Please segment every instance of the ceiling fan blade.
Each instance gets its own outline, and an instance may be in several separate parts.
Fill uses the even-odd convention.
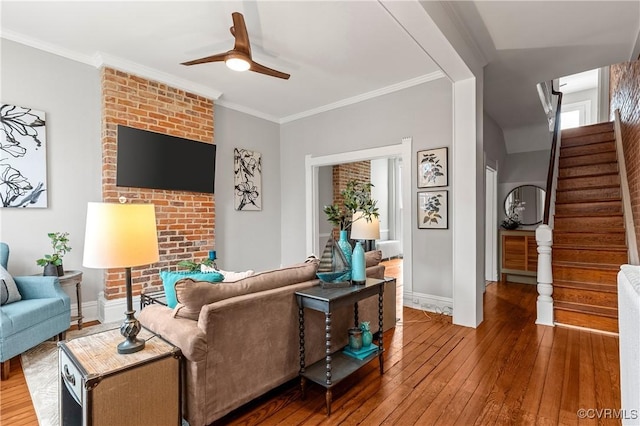
[[[247,54],[251,58],[251,50],[248,33],[246,27],[243,15],[238,12],[233,12],[232,15],[234,25],[230,29],[231,33],[235,38],[234,50],[240,51]]]
[[[287,80],[290,78],[290,74],[288,74],[269,68],[258,63],[254,61],[250,61],[250,71],[251,71],[283,79]]]
[[[193,65],[205,63],[216,62],[221,62],[225,61],[226,56],[227,52],[223,53],[222,53],[202,58],[182,63],[180,64],[190,66],[188,65]]]

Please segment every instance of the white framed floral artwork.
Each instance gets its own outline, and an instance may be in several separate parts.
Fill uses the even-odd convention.
[[[448,190],[441,190],[439,191],[425,191],[417,193],[418,198],[417,202],[418,218],[418,229],[448,229]]]
[[[261,176],[262,171],[261,156],[259,152],[238,148],[234,148],[234,206],[237,211],[258,211],[262,210],[262,199]]]
[[[447,160],[448,148],[444,147],[435,149],[419,151],[417,161],[417,188],[442,187],[448,185],[448,164]]]
[[[47,181],[45,113],[28,108],[7,104],[1,104],[0,110],[0,207],[7,208],[44,208],[48,207],[46,192],[48,190]]]

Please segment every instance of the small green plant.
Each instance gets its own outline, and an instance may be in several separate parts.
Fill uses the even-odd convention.
[[[200,272],[201,270],[201,265],[204,265],[210,267],[214,266],[214,261],[210,259],[206,259],[201,262],[198,263],[190,260],[185,260],[178,262],[178,266],[184,268],[185,268],[190,272]]]
[[[52,264],[56,266],[62,265],[62,259],[65,254],[71,251],[71,247],[69,245],[69,232],[55,232],[46,234],[51,240],[53,250],[53,254],[47,254],[42,258],[37,260],[36,263],[40,266],[45,266],[48,264]]]
[[[374,185],[368,182],[361,182],[354,180],[350,180],[347,184],[345,189],[340,192],[344,200],[342,207],[337,204],[325,206],[323,210],[327,217],[328,221],[341,230],[346,230],[351,227],[353,214],[357,211],[363,211],[363,216],[368,222],[371,217],[379,218],[378,208],[376,207],[377,201],[371,198],[371,189]]]

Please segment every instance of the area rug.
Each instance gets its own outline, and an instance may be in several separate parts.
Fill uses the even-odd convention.
[[[21,355],[21,361],[24,374],[40,426],[60,426],[58,407],[58,355],[57,342],[48,340],[29,350]],[[67,340],[103,331],[120,328],[118,323],[108,323],[89,327],[82,330],[75,330],[67,333]]]

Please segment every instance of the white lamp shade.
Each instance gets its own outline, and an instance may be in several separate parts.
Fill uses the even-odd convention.
[[[91,268],[122,268],[150,264],[159,261],[158,243],[155,214],[155,208],[153,204],[124,204],[88,202],[83,262],[83,266]]]
[[[371,216],[369,221],[363,216],[363,212],[359,211],[353,214],[352,219],[351,233],[350,238],[354,240],[375,240],[380,238],[380,232],[379,219],[375,217]]]

